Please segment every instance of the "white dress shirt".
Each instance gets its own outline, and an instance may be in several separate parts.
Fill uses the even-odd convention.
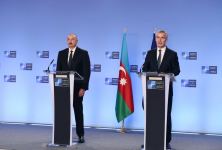
[[[166,50],[166,47],[162,47],[164,48],[157,48],[157,59],[158,61],[159,51],[160,49],[161,51],[161,64]]]
[[[68,56],[67,60],[68,59],[67,63],[68,61],[69,63],[69,56],[71,52],[72,51],[73,51],[72,54],[72,59],[75,52],[76,48],[75,46],[73,49],[69,48]]]

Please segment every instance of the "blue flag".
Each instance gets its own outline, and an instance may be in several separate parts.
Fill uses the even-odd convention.
[[[155,33],[153,33],[153,38],[152,42],[151,49],[156,49],[157,47],[155,37]]]

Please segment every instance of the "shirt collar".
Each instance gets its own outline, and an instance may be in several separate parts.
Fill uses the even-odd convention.
[[[160,50],[163,51],[161,52],[166,51],[166,46],[162,48],[157,48],[158,52]]]
[[[69,48],[69,52],[73,51],[74,53],[76,49],[76,47],[72,48],[74,49]]]

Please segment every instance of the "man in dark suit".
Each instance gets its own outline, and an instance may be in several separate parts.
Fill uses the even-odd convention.
[[[63,50],[59,51],[57,62],[57,71],[75,71],[81,75],[84,79],[83,81],[78,81],[80,82],[75,81],[74,92],[74,97],[73,104],[75,117],[76,123],[76,132],[79,138],[78,141],[79,143],[83,143],[85,142],[84,137],[84,130],[83,109],[83,105],[82,103],[85,92],[88,88],[90,75],[90,61],[89,56],[87,51],[77,47],[78,37],[74,34],[69,34],[67,38],[67,40],[68,48],[67,48]]]
[[[166,32],[162,30],[157,32],[156,32],[155,36],[157,48],[149,51],[148,52],[146,56],[145,61],[143,65],[143,72],[149,72],[168,73],[173,73],[175,77],[176,76],[179,75],[180,71],[180,70],[177,53],[167,47],[166,48],[166,44],[168,36]],[[167,124],[167,136],[166,143],[167,143],[166,147],[167,149],[171,149],[170,143],[171,139],[171,131],[172,127],[171,118],[172,102],[173,94],[173,84],[171,80],[169,90],[168,105]]]

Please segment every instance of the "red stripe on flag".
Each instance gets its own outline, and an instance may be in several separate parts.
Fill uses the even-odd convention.
[[[119,65],[125,69],[125,73],[123,70],[119,70],[119,77],[118,88],[119,92],[122,96],[131,112],[134,112],[133,96],[132,93],[132,86],[131,79],[128,73],[125,68],[125,67],[122,63]]]

